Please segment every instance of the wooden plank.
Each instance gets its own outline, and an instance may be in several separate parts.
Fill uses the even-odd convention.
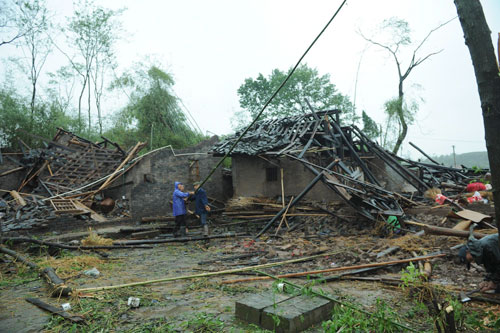
[[[335,188],[347,199],[345,200],[350,200],[352,197],[343,187],[335,185],[340,183],[339,181],[334,175],[324,172],[324,176],[327,178],[327,182],[328,182],[335,186]]]

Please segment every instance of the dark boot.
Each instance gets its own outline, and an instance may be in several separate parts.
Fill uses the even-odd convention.
[[[209,236],[209,229],[207,224],[206,223],[203,227],[203,235],[205,236]]]

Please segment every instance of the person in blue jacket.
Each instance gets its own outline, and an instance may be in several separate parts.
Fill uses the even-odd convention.
[[[199,216],[200,222],[203,227],[203,232],[205,236],[208,236],[209,232],[207,221],[207,215],[210,211],[210,207],[208,204],[208,200],[206,192],[203,188],[200,187],[201,182],[195,182],[194,187],[195,191],[192,200],[195,200],[195,215]]]
[[[179,234],[184,237],[186,234],[186,207],[185,200],[194,192],[184,192],[184,185],[180,182],[175,182],[174,185],[173,197],[172,199],[173,215],[175,218],[175,223],[174,236],[179,236]]]

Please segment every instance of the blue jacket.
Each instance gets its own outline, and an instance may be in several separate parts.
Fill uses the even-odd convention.
[[[195,214],[199,215],[207,212],[205,208],[205,207],[208,203],[207,195],[205,190],[204,189],[200,187],[196,193],[194,197],[195,203]]]
[[[175,182],[174,185],[173,200],[172,198],[173,208],[173,216],[184,215],[187,213],[184,198],[188,197],[190,193],[180,191],[177,186],[182,183],[180,182]]]

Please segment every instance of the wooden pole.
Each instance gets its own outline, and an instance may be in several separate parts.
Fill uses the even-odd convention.
[[[4,172],[2,173],[0,173],[0,177],[5,176],[12,173],[25,169],[25,167],[18,167]]]
[[[283,168],[280,168],[281,178],[281,182],[282,200],[282,208],[285,208],[285,201],[284,182],[284,173]],[[285,222],[285,223],[288,229],[289,229],[289,227],[286,216],[286,211],[285,214],[283,216],[282,221],[280,221],[280,226],[284,220]],[[288,211],[288,208],[287,209]]]
[[[143,143],[139,142],[138,142],[131,151],[128,155],[116,169],[111,175],[99,188],[96,192],[98,192],[103,189],[110,183],[113,178],[124,166],[134,155],[138,149]]]
[[[286,221],[286,216],[291,203],[293,200],[293,195],[288,205],[287,206],[285,211],[283,215],[279,225],[276,231],[275,235],[277,235],[280,229],[283,222],[284,221]],[[287,222],[287,229],[289,229],[289,226]]]
[[[373,267],[386,266],[396,264],[406,263],[419,261],[431,259],[445,256],[447,254],[438,254],[436,255],[414,258],[405,259],[385,262],[366,264],[362,265],[339,267],[334,268],[319,270],[302,272],[279,275],[276,277],[281,278],[298,277],[310,275],[330,272],[334,272],[347,270],[364,268]],[[223,280],[222,284],[229,284],[234,283],[260,280],[266,280],[271,278],[267,276],[256,277],[224,281]]]
[[[145,281],[122,284],[118,285],[84,288],[75,290],[78,292],[86,292],[108,290],[134,286],[145,285],[163,282],[173,281],[207,277],[228,274],[241,273],[239,272],[250,271],[256,269],[266,268],[305,261],[320,257],[334,255],[344,251],[335,251],[337,252],[326,253],[307,257],[283,261],[274,263],[270,263],[242,268],[236,269],[225,270],[216,272],[210,272],[191,275],[177,276]]]

